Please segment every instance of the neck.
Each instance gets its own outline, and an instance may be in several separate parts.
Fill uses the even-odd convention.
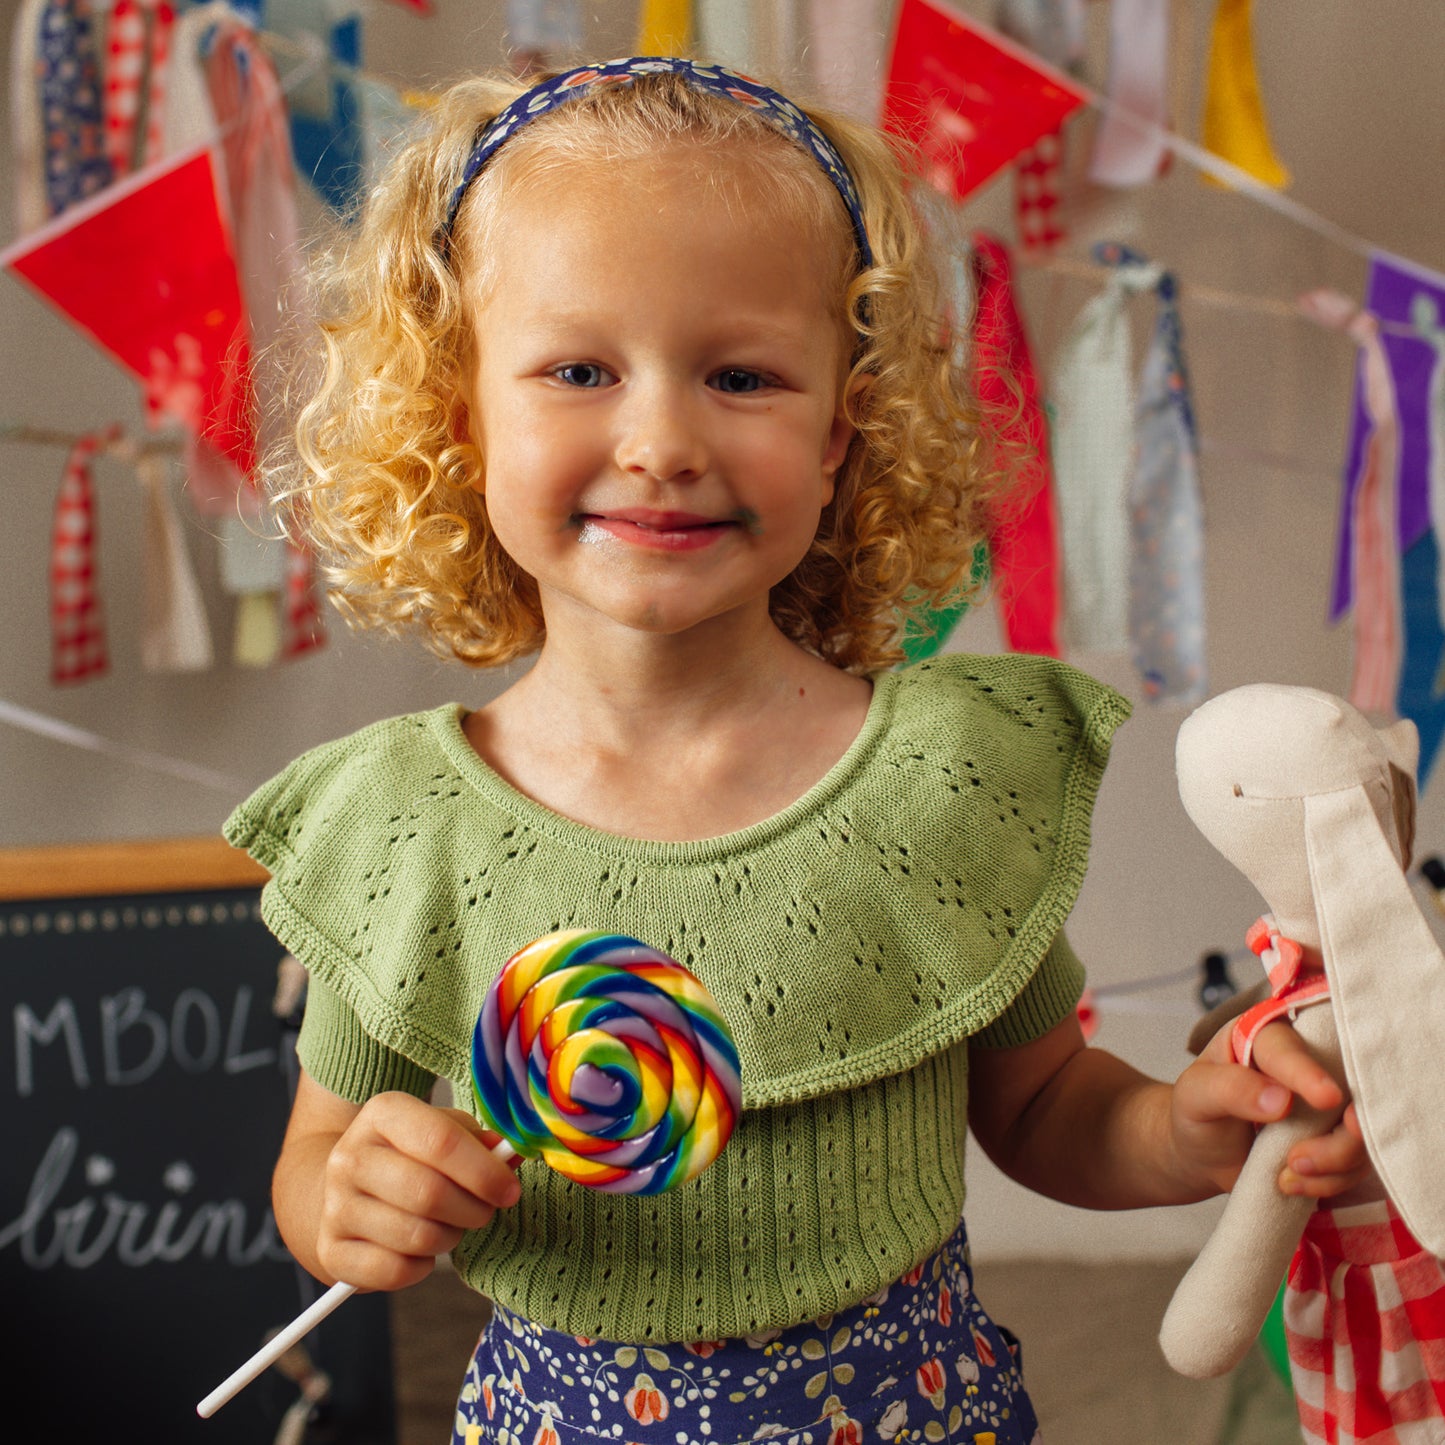
[[[729,716],[749,716],[790,688],[794,694],[818,675],[837,671],[788,641],[767,617],[763,627],[713,626],[706,624],[679,637],[631,633],[605,638],[551,634],[524,684],[534,699],[552,698],[586,729],[653,737],[671,728],[695,729],[703,719],[713,723]]]

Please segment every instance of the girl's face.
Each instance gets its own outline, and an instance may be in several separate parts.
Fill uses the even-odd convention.
[[[853,432],[842,411],[846,341],[824,285],[837,271],[801,218],[746,213],[746,161],[716,157],[727,184],[717,187],[698,177],[696,152],[607,167],[572,165],[506,197],[493,232],[495,251],[486,292],[476,307],[471,424],[486,463],[482,491],[500,545],[537,583],[550,636],[561,627],[677,634],[722,616],[767,623],[768,591],[792,571],[809,549]]]

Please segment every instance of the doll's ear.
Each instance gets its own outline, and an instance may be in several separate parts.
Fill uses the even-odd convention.
[[[1445,1256],[1445,1126],[1438,1106],[1439,1084],[1445,1062],[1445,959],[1411,892],[1406,875],[1363,786],[1331,791],[1305,800],[1305,831],[1311,881],[1346,1075],[1351,1087],[1366,1147],[1390,1199],[1420,1243],[1437,1256]]]
[[[1419,735],[1415,724],[1410,719],[1403,719],[1376,733],[1388,759],[1393,811],[1402,867],[1408,869],[1413,850],[1416,824],[1417,791],[1416,780],[1419,758]]]

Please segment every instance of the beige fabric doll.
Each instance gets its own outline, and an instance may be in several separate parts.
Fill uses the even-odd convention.
[[[1342,699],[1312,689],[1256,684],[1219,696],[1201,707],[1182,725],[1175,755],[1184,808],[1209,841],[1259,889],[1279,937],[1302,946],[1305,973],[1322,960],[1330,991],[1323,1000],[1298,1009],[1293,1025],[1353,1096],[1374,1175],[1360,1190],[1316,1210],[1316,1200],[1282,1195],[1276,1184],[1290,1146],[1336,1122],[1300,1104],[1282,1121],[1263,1127],[1214,1233],[1180,1285],[1163,1321],[1160,1343],[1173,1368],[1196,1379],[1224,1373],[1240,1361],[1257,1336],[1307,1225],[1313,1235],[1320,1220],[1336,1239],[1368,1201],[1382,1221],[1395,1214],[1430,1255],[1445,1256],[1445,1129],[1440,1108],[1445,1071],[1445,959],[1416,904],[1405,875],[1413,832],[1417,734],[1408,720],[1379,731]],[[1306,1395],[1316,1393],[1294,1358],[1294,1376],[1307,1438]],[[1342,1374],[1326,1359],[1325,1374]]]

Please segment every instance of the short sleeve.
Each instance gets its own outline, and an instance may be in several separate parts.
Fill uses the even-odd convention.
[[[987,1048],[1003,1048],[1019,1046],[1041,1037],[1063,1020],[1076,1007],[1084,989],[1085,972],[1082,964],[1074,953],[1064,933],[1059,931],[1040,965],[1024,988],[996,1020],[971,1037],[973,1042]]]
[[[384,1047],[363,1030],[354,1012],[331,990],[310,977],[305,1009],[297,1047],[299,1061],[308,1074],[329,1091],[357,1105],[379,1093],[399,1090],[424,1100],[428,1098],[436,1077],[400,1054]]]

